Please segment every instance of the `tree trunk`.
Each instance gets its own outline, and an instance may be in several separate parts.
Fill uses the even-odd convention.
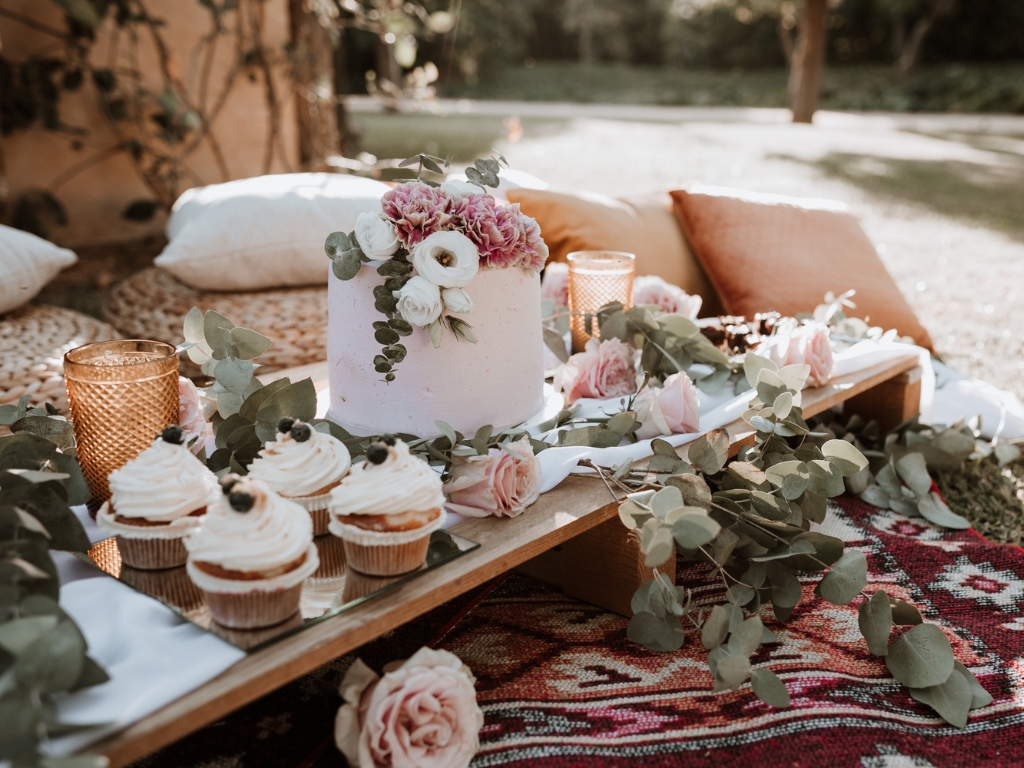
[[[320,22],[318,16],[308,10],[306,0],[288,0],[290,30],[294,61],[292,78],[295,91],[300,164],[304,170],[320,170],[327,167],[326,158],[339,152],[339,138],[334,105],[334,61],[333,46],[329,31]]]
[[[811,123],[818,104],[822,68],[824,63],[825,41],[825,25],[828,7],[828,0],[806,0],[798,25],[798,38],[791,60],[789,86],[790,101],[794,122]]]
[[[781,43],[787,66],[791,66],[794,52],[794,45],[792,31],[784,18],[780,18],[776,26],[776,30]]]
[[[582,80],[582,94],[583,100],[589,101],[591,97],[593,57],[593,39],[592,12],[593,0],[581,0],[581,11],[579,33],[579,51]]]
[[[345,97],[347,85],[347,71],[345,55],[345,29],[339,29],[333,57],[333,76],[335,99],[335,122],[338,134],[338,152],[344,157],[353,157],[358,153],[359,140],[350,122]]]
[[[901,47],[901,51],[897,60],[897,72],[898,80],[902,83],[906,83],[912,74],[925,39],[930,31],[941,17],[949,13],[953,9],[954,0],[931,0],[928,12],[914,24],[905,42]]]

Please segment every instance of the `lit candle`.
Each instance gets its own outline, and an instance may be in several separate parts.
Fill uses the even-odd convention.
[[[594,313],[605,304],[616,301],[621,303],[626,310],[632,306],[633,286],[635,275],[635,255],[623,252],[594,250],[590,251],[579,251],[568,254],[568,297],[573,352],[581,352],[590,338],[600,336],[596,317],[592,319],[591,334],[586,331],[585,315]]]

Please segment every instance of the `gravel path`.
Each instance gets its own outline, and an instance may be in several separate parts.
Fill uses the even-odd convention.
[[[668,111],[656,122],[647,107],[642,121],[617,119],[632,114],[627,107],[601,112],[581,107],[582,116],[532,135],[528,128],[519,140],[498,145],[514,166],[562,187],[620,195],[672,189],[694,181],[758,191],[844,200],[859,217],[887,267],[933,337],[939,354],[954,367],[1024,396],[1024,356],[1024,216],[1024,118],[967,116],[904,116],[821,114],[815,126],[787,124],[775,110],[724,110],[720,122],[706,109],[688,114]],[[550,116],[565,119],[564,105],[557,105]],[[528,105],[532,118],[543,117],[537,105]],[[501,108],[517,115],[515,104]]]

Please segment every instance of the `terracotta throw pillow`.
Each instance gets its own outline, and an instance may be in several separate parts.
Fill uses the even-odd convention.
[[[702,316],[720,314],[720,306],[709,281],[688,247],[671,209],[671,198],[666,194],[635,198],[617,199],[594,193],[576,193],[529,189],[514,189],[507,192],[510,202],[519,203],[523,212],[537,220],[553,261],[564,261],[568,253],[579,250],[613,250],[634,253],[637,259],[637,275],[658,275],[667,281],[703,298]]]
[[[841,203],[750,193],[734,190],[696,186],[672,193],[677,218],[698,259],[703,266],[727,313],[751,316],[757,312],[774,310],[786,315],[812,311],[829,290],[837,295],[853,287],[856,308],[847,313],[886,329],[895,328],[902,335],[912,337],[919,345],[932,349],[932,341],[885,268],[856,218],[847,212]]]

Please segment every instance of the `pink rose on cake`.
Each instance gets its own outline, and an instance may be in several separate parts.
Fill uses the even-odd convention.
[[[569,404],[583,398],[605,399],[632,394],[636,391],[637,383],[633,348],[614,337],[602,342],[595,338],[588,341],[584,352],[572,355],[567,362],[555,370],[554,387],[564,393]]]
[[[816,322],[797,324],[793,321],[787,321],[775,330],[774,334],[757,347],[755,353],[771,359],[780,367],[791,365],[807,365],[810,369],[806,384],[816,387],[822,386],[828,382],[834,369],[834,360],[829,329],[825,324]]]
[[[492,448],[487,454],[467,457],[454,457],[449,480],[442,489],[450,498],[448,508],[461,514],[476,517],[489,515],[515,517],[536,500],[540,492],[542,471],[539,460],[535,457],[528,437],[524,437],[500,449]]]
[[[344,702],[336,715],[335,742],[352,768],[466,768],[479,748],[479,732],[485,720],[476,700],[475,679],[468,667],[451,652],[422,648],[405,662],[386,665],[381,678],[359,659],[346,672],[340,690]]]
[[[655,305],[663,311],[669,313],[678,314],[691,319],[695,319],[700,311],[703,299],[699,296],[687,294],[684,290],[677,286],[671,284],[656,275],[636,277],[634,284],[633,299],[633,305]]]
[[[697,390],[690,378],[683,371],[667,377],[661,389],[646,388],[634,401],[634,409],[642,426],[636,435],[640,439],[650,439],[660,435],[683,434],[691,434],[699,431],[700,406]]]
[[[204,415],[204,406],[202,394],[192,381],[184,377],[179,377],[179,424],[184,433],[184,443],[195,455],[205,447],[205,440],[207,433],[208,423]]]
[[[568,306],[568,265],[560,262],[554,262],[547,265],[543,273],[541,284],[541,299],[551,301],[557,306]]]
[[[432,233],[452,228],[451,223],[454,201],[446,192],[421,182],[409,182],[392,188],[381,197],[382,214],[395,226],[399,239],[410,249]]]

